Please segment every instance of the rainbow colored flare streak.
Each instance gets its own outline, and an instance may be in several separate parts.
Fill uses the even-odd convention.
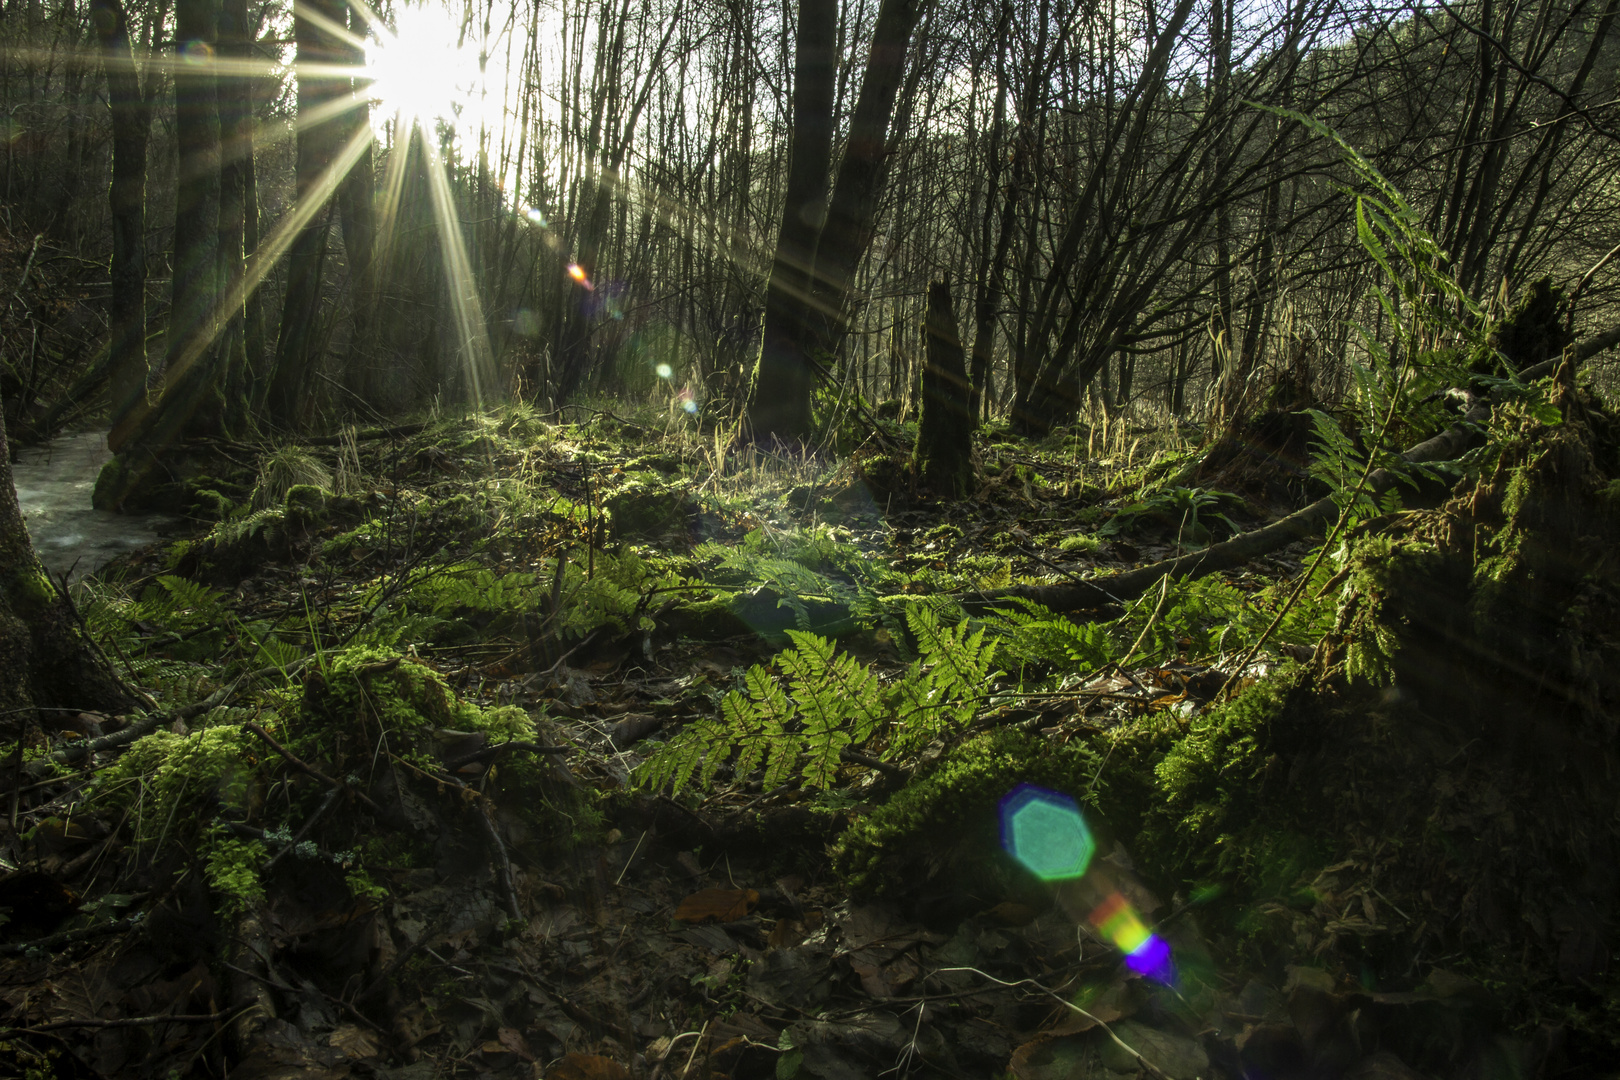
[[[1170,949],[1167,943],[1147,929],[1128,901],[1117,890],[1093,910],[1087,920],[1112,944],[1126,954],[1126,962],[1133,970],[1151,977],[1164,977],[1169,971]]]

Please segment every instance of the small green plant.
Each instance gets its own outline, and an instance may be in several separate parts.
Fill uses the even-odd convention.
[[[1131,531],[1145,521],[1161,525],[1174,531],[1178,543],[1200,547],[1212,540],[1211,523],[1221,522],[1234,534],[1241,531],[1222,508],[1240,508],[1241,500],[1227,493],[1196,487],[1166,487],[1139,501],[1128,505],[1107,521],[1098,532],[1098,536],[1112,536]]]
[[[991,674],[997,644],[981,630],[971,632],[966,621],[954,627],[944,626],[927,606],[908,607],[906,621],[917,642],[918,657],[894,685],[885,689],[873,673],[826,638],[802,631],[788,631],[793,646],[772,659],[780,677],[758,664],[748,669],[741,687],[722,698],[719,717],[697,721],[640,766],[635,777],[640,785],[659,789],[667,784],[677,793],[696,778],[700,787],[708,788],[722,767],[736,755],[734,774],[741,777],[763,767],[765,786],[773,787],[798,774],[811,786],[826,787],[833,783],[844,749],[864,744],[880,733],[888,735],[888,755],[918,747],[940,734],[959,729],[971,718]]]
[[[328,490],[332,489],[333,479],[330,470],[307,449],[289,445],[267,455],[261,462],[251,501],[255,510],[281,506],[291,488],[302,485],[312,485]]]

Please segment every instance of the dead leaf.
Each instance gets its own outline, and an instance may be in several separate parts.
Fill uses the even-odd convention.
[[[356,1025],[347,1024],[340,1026],[333,1030],[328,1039],[328,1044],[335,1049],[340,1050],[346,1057],[357,1060],[375,1057],[379,1054],[379,1045],[374,1034]]]
[[[546,1070],[547,1080],[630,1080],[630,1073],[621,1065],[607,1057],[577,1053],[568,1053],[557,1064]]]
[[[499,1029],[496,1041],[503,1047],[526,1061],[533,1061],[534,1057],[522,1033],[516,1029],[507,1027]]]
[[[1011,901],[1002,901],[984,913],[986,917],[1000,925],[1010,927],[1022,927],[1033,921],[1037,913],[1031,906]]]
[[[777,948],[790,948],[800,943],[806,936],[805,926],[797,920],[788,918],[778,919],[766,939],[770,947]]]
[[[679,906],[674,917],[678,921],[690,923],[700,923],[708,921],[733,922],[746,917],[759,902],[759,893],[752,889],[717,889],[712,888],[698,891],[686,897]]]

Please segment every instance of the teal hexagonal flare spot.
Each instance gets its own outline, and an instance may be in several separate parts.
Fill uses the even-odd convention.
[[[1002,799],[1000,805],[1001,838],[1004,849],[1015,859],[1042,880],[1055,881],[1081,877],[1086,871],[1095,851],[1095,842],[1074,798],[1059,792],[1026,783],[1017,786]]]

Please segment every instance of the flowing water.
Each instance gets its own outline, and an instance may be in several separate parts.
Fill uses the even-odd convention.
[[[104,432],[90,431],[64,435],[46,444],[21,451],[13,469],[17,495],[37,554],[55,578],[69,571],[76,579],[97,570],[119,555],[159,541],[161,530],[172,524],[174,519],[159,515],[120,515],[93,509],[91,499],[99,469],[111,458]]]

